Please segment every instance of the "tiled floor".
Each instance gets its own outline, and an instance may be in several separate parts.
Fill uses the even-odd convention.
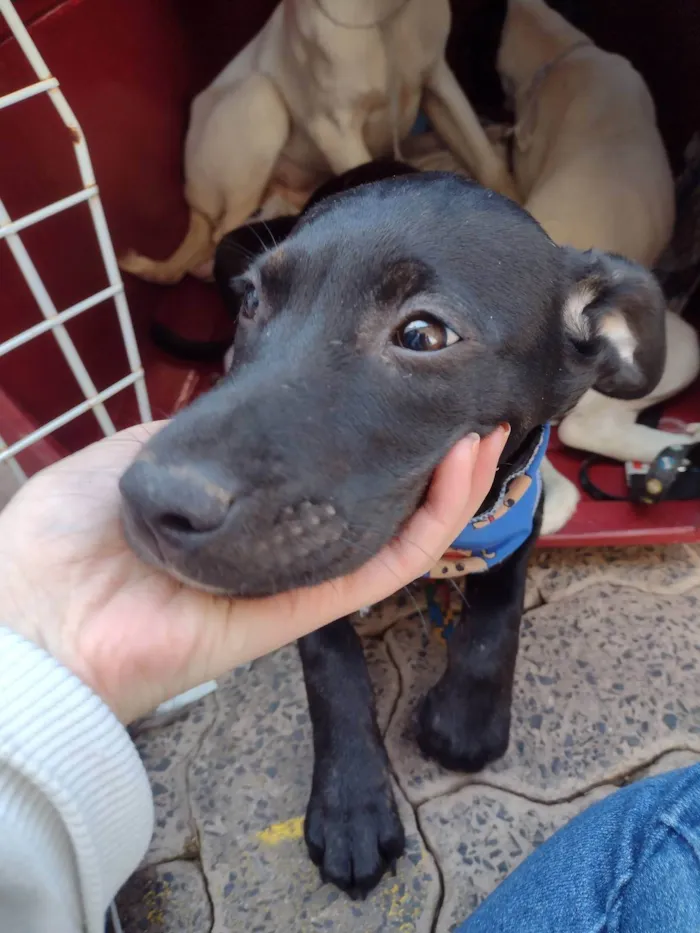
[[[405,607],[386,605],[371,621],[376,634],[365,642],[408,840],[407,855],[400,861],[396,877],[387,877],[365,902],[352,902],[332,887],[321,884],[302,843],[302,823],[311,777],[311,737],[297,652],[290,648],[232,675],[177,723],[143,732],[137,740],[152,779],[158,826],[146,863],[119,898],[124,933],[221,933],[225,931],[373,933],[448,933],[541,841],[577,812],[624,782],[700,759],[700,549],[676,545],[670,548],[541,553],[533,565],[518,663],[510,747],[504,759],[469,777],[444,771],[420,757],[411,734],[415,703],[438,677],[445,649],[437,634],[426,645],[421,624]]]

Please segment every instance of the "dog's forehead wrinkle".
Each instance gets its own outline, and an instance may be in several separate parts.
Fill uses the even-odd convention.
[[[437,232],[444,243],[448,229],[482,228],[499,228],[514,224],[528,228],[530,236],[535,231],[546,241],[544,231],[527,213],[507,199],[498,197],[462,177],[448,173],[425,172],[376,182],[338,195],[327,201],[324,210],[311,212],[304,222],[296,228],[293,238],[307,235],[314,229],[327,231],[327,235],[347,237],[357,234],[362,236],[390,234],[394,236],[419,236],[426,233],[433,237]]]
[[[376,269],[371,286],[372,292],[372,301],[381,307],[388,309],[396,309],[408,302],[418,305],[423,301],[428,304],[439,300],[440,290],[439,278],[433,269],[425,262],[412,258],[397,258],[385,265],[381,265]]]

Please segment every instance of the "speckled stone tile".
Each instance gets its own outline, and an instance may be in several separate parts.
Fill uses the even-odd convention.
[[[634,782],[691,766],[695,765],[700,763],[700,753],[683,750],[681,751],[676,751],[665,754],[651,764],[635,771],[628,779],[629,783]]]
[[[525,611],[533,609],[542,604],[543,600],[536,577],[531,567],[528,571],[524,604]]]
[[[211,908],[200,866],[194,861],[175,861],[159,866],[153,866],[139,870],[122,890],[117,900],[118,914],[125,933],[206,933],[211,929],[212,919]]]
[[[570,597],[588,586],[603,583],[633,587],[642,591],[659,595],[682,593],[700,584],[700,561],[687,545],[679,544],[657,547],[567,549],[536,552],[532,562],[531,573],[545,602]]]
[[[398,863],[396,877],[386,876],[365,901],[352,901],[333,886],[321,883],[317,870],[310,860],[303,842],[301,818],[267,823],[264,819],[226,818],[226,829],[217,834],[205,831],[202,836],[202,859],[214,907],[214,932],[255,929],[261,933],[287,930],[291,933],[330,930],[340,933],[373,933],[378,930],[429,933],[436,911],[440,889],[438,872],[417,831],[414,814],[397,788],[397,799],[407,835],[407,853]],[[294,803],[296,811],[303,812],[307,795],[289,787],[286,799]],[[229,790],[233,809],[244,802],[232,786]]]
[[[187,775],[189,766],[198,749],[207,730],[213,723],[216,706],[213,695],[209,695],[192,706],[174,721],[169,724],[145,730],[136,736],[135,743],[148,773],[155,805],[155,825],[154,834],[145,861],[147,865],[178,858],[191,858],[198,850],[195,826],[191,815],[187,787]]]
[[[563,804],[537,804],[512,794],[479,785],[470,785],[454,793],[427,802],[418,809],[419,823],[425,839],[440,867],[443,881],[444,897],[435,931],[439,933],[448,933],[461,923],[513,870],[547,839],[579,813],[619,789],[612,785],[604,785]],[[700,755],[687,752],[673,752],[662,756],[650,766],[635,773],[634,780],[657,776],[699,762]]]
[[[200,834],[202,864],[214,906],[214,930],[292,931],[334,930],[339,933],[384,930],[429,932],[439,896],[439,876],[429,853],[423,849],[413,813],[397,789],[397,799],[408,837],[407,856],[399,860],[396,877],[387,877],[366,901],[353,902],[331,885],[323,885],[303,843],[303,823],[312,773],[311,731],[300,663],[293,647],[256,662],[246,675],[237,674],[221,684],[216,696],[218,710],[214,726],[208,731],[195,762],[190,767],[190,801]],[[382,642],[370,641],[365,647],[376,689],[380,722],[385,725],[397,699],[398,679]]]
[[[434,933],[447,933],[463,922],[494,889],[497,885],[543,842],[580,812],[616,789],[609,786],[601,787],[568,803],[553,805],[535,804],[514,795],[481,786],[464,787],[456,793],[425,803],[419,810],[420,825],[429,846],[441,868],[444,890],[444,898]]]
[[[414,716],[418,702],[444,669],[444,647],[433,637],[426,649],[420,627],[413,618],[401,623],[385,636],[402,676],[403,692],[387,734],[387,749],[407,799],[416,804],[476,780],[541,801],[564,800],[602,783],[616,781],[666,752],[683,748],[700,752],[700,600],[696,594],[661,597],[612,586],[597,586],[569,599],[545,605],[525,615],[517,666],[510,747],[504,757],[473,777],[449,772],[421,757],[414,739]]]

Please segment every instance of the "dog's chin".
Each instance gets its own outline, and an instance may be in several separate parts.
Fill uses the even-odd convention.
[[[322,566],[290,568],[284,571],[257,569],[247,572],[245,568],[218,563],[216,567],[207,567],[195,561],[181,561],[157,556],[146,547],[134,548],[139,558],[181,583],[209,594],[234,598],[262,598],[297,589],[310,587],[330,581],[359,569],[370,558],[364,553],[349,553]]]
[[[142,562],[162,572],[178,582],[208,594],[236,598],[263,598],[296,589],[322,584],[357,570],[380,550],[385,541],[378,541],[374,549],[348,542],[341,550],[328,554],[326,560],[320,560],[321,554],[311,563],[301,561],[283,566],[246,566],[227,559],[179,552],[166,553],[145,524],[137,521],[126,510],[122,515],[123,534],[129,547]]]

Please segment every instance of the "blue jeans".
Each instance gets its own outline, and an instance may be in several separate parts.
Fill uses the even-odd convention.
[[[694,766],[630,785],[589,808],[553,836],[516,869],[459,928],[457,933],[700,933],[700,765]]]

